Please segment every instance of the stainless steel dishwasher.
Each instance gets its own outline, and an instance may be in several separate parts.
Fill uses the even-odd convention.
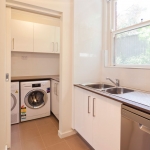
[[[121,114],[122,114],[121,123],[121,150],[150,150],[150,114],[148,114],[144,112],[134,109],[124,105],[122,105],[122,109]]]

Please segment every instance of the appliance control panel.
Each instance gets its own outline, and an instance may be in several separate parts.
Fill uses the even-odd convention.
[[[41,87],[41,84],[39,83],[35,83],[37,84],[32,84],[32,88],[37,87]]]

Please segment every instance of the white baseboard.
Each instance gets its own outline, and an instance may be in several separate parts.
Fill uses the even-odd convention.
[[[64,138],[75,134],[78,133],[74,130],[72,130],[65,132],[62,133],[59,129],[58,131],[58,135],[60,138]]]
[[[6,149],[8,148],[6,144],[5,146],[5,150],[8,150]]]

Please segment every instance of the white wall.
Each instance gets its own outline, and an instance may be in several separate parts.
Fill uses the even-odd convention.
[[[74,83],[100,82],[101,72],[101,59],[102,33],[102,5],[102,1],[100,0],[75,0],[74,3]]]
[[[96,19],[100,19],[103,12],[104,6],[100,3],[104,2],[106,5],[107,1],[105,0],[96,0],[92,1],[88,0],[75,0],[74,3],[74,83],[78,83],[95,82],[99,81],[107,83],[111,84],[109,83],[111,82],[106,80],[106,77],[109,77],[115,80],[115,79],[119,79],[120,81],[120,85],[123,86],[127,87],[146,91],[150,92],[150,69],[142,69],[122,68],[108,67],[104,67],[104,61],[105,63],[104,55],[104,51],[106,48],[107,36],[106,28],[104,25],[102,30],[101,32],[101,27],[107,17],[108,16],[102,15],[103,19],[101,20],[104,20],[100,22]],[[91,54],[96,56],[94,57],[90,57]],[[101,36],[103,37],[102,39],[102,44],[101,42]],[[103,48],[101,50],[101,43],[102,45]],[[102,52],[102,54],[100,53],[100,49]]]
[[[12,52],[11,59],[11,72],[13,77],[16,76],[30,76],[47,75],[59,75],[59,54],[51,54],[33,53],[28,53],[16,52]]]

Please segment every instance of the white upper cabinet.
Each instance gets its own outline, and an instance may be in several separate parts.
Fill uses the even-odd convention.
[[[26,21],[16,20],[12,19],[12,41],[12,51],[32,52],[49,53],[60,53],[60,27],[53,26],[44,24],[28,22]]]
[[[55,37],[54,42],[55,44],[54,53],[60,53],[60,27],[55,27]]]
[[[11,20],[11,24],[12,28],[11,29],[12,45],[12,51],[16,51],[29,52],[33,52],[33,24],[32,22],[28,22],[19,20]]]
[[[34,23],[34,52],[44,52],[49,53],[54,52],[54,42],[55,28],[54,26],[44,25],[45,24]]]

